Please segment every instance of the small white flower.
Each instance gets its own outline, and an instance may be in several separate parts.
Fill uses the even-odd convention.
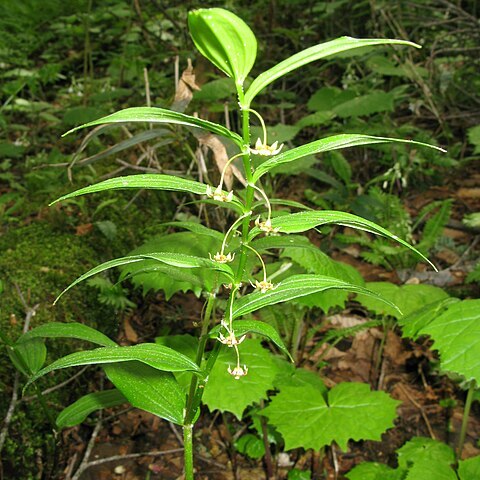
[[[214,191],[213,188],[209,185],[207,185],[206,193],[207,197],[212,198],[217,201],[225,202],[229,202],[232,201],[233,197],[233,191],[227,193],[227,194],[223,192],[220,186],[218,186]]]
[[[268,144],[262,142],[260,138],[258,138],[255,144],[254,148],[249,147],[250,153],[257,155],[266,156],[270,156],[277,155],[282,149],[284,145],[283,143],[278,147],[278,141],[274,142],[270,147]]]
[[[260,282],[256,280],[254,285],[252,284],[256,290],[260,290],[262,294],[268,292],[266,291],[274,290],[276,289],[278,285],[275,286],[275,285],[268,281],[264,280]]]
[[[275,234],[279,232],[280,228],[276,228],[272,227],[271,220],[272,219],[268,219],[264,222],[261,222],[259,216],[255,221],[255,225],[261,230],[267,233],[268,234]]]
[[[218,340],[223,344],[227,345],[228,347],[232,347],[240,344],[245,340],[246,336],[247,335],[244,335],[238,339],[236,337],[233,331],[226,336],[226,337],[220,333],[219,334]]]
[[[230,374],[233,375],[236,380],[243,376],[246,376],[248,372],[248,369],[246,365],[245,364],[243,368],[239,365],[238,365],[232,370],[230,366],[227,369]]]
[[[210,253],[209,254],[211,260],[221,264],[228,263],[232,262],[234,260],[235,254],[229,253],[226,255],[220,252],[218,252],[212,257]]]

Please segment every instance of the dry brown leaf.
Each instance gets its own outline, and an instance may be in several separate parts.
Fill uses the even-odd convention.
[[[137,343],[138,341],[138,335],[132,326],[129,318],[125,318],[123,324],[123,328],[126,340],[132,343]]]
[[[183,112],[191,101],[193,97],[192,91],[196,90],[200,90],[200,87],[196,84],[194,71],[191,60],[188,58],[188,65],[182,74],[177,87],[174,100],[171,108],[176,111]]]

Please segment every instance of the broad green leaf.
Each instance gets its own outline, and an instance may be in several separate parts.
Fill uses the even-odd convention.
[[[263,457],[265,453],[265,446],[263,440],[252,434],[248,433],[243,435],[237,440],[234,445],[237,451],[242,454],[246,455],[253,459],[259,459]]]
[[[395,469],[383,464],[371,462],[366,462],[358,465],[345,475],[348,480],[403,480],[406,470]]]
[[[132,406],[136,407],[179,425],[183,424],[183,413],[185,406],[185,394],[171,373],[159,371],[147,365],[134,361],[118,364],[107,364],[103,367],[108,378],[127,399]]]
[[[332,388],[328,394],[328,401],[324,399],[322,392],[317,388],[307,384],[301,387],[284,387],[273,399],[269,406],[261,412],[268,417],[270,423],[281,433],[285,441],[285,449],[289,450],[300,447],[307,449],[311,448],[317,451],[335,441],[343,451],[346,451],[348,440],[380,440],[383,433],[388,429],[394,426],[393,422],[396,417],[396,408],[400,402],[391,398],[383,391],[371,392],[368,384],[352,383],[341,383]]]
[[[362,47],[389,44],[395,44],[406,45],[420,48],[419,45],[407,41],[391,39],[357,39],[344,36],[331,41],[308,48],[286,59],[258,76],[252,83],[246,93],[245,98],[245,104],[248,107],[257,94],[267,86],[277,79],[294,70],[311,62],[343,52]]]
[[[230,283],[229,276],[221,274],[218,270],[213,270],[208,267],[203,268],[181,269],[173,267],[163,268],[154,268],[159,265],[165,267],[154,260],[145,260],[143,261],[129,264],[121,268],[122,272],[121,279],[132,277],[132,283],[137,287],[142,288],[144,295],[151,290],[155,292],[164,291],[167,300],[177,292],[193,291],[198,298],[203,291],[210,291],[221,283]],[[192,232],[185,231],[164,235],[160,235],[153,237],[130,253],[130,255],[139,255],[160,252],[179,253],[192,256],[207,258],[220,250],[221,240],[217,239],[210,235],[203,235],[200,231]]]
[[[423,480],[427,478],[438,480],[458,480],[455,472],[451,469],[451,465],[455,463],[455,455],[452,449],[448,445],[430,438],[414,437],[398,450],[397,449],[399,468],[408,469],[406,480]]]
[[[91,413],[95,411],[113,407],[126,403],[128,401],[118,389],[111,389],[88,394],[82,397],[61,411],[56,420],[57,427],[61,429],[68,427],[72,427],[81,424]]]
[[[239,135],[223,126],[218,124],[181,113],[165,109],[154,107],[134,107],[118,111],[112,114],[76,127],[67,132],[62,136],[65,136],[80,129],[105,124],[134,122],[151,123],[160,123],[177,124],[190,127],[198,127],[231,140],[237,144],[241,149],[243,145],[243,140]]]
[[[47,352],[43,339],[39,338],[31,338],[30,340],[16,344],[12,347],[8,347],[7,351],[11,360],[14,365],[20,372],[29,377],[33,374],[36,374],[41,368],[46,360]]]
[[[30,379],[25,388],[39,378],[55,370],[76,366],[125,362],[135,360],[146,364],[158,370],[173,372],[176,371],[192,371],[199,372],[199,367],[191,360],[185,356],[169,348],[160,345],[149,343],[123,347],[106,347],[90,350],[77,352],[58,359],[38,372]]]
[[[23,335],[17,340],[17,344],[26,342],[33,338],[74,338],[87,341],[104,346],[118,346],[115,342],[102,333],[97,330],[82,324],[74,322],[72,323],[62,323],[52,322],[37,327],[29,331]]]
[[[475,457],[464,460],[459,461],[458,471],[459,479],[462,480],[476,480],[480,478],[480,456]]]
[[[480,364],[478,360],[480,356],[480,300],[466,300],[452,304],[440,315],[419,331],[419,335],[430,335],[434,342],[432,348],[438,350],[440,357],[442,369],[464,376],[467,381],[475,380],[480,384]]]
[[[316,211],[300,212],[276,217],[272,219],[272,226],[279,229],[280,233],[296,233],[303,232],[322,225],[331,224],[335,224],[349,227],[383,236],[399,243],[414,252],[433,267],[436,271],[436,267],[420,252],[401,238],[375,223],[358,216],[344,212],[324,210],[325,211]],[[251,239],[258,235],[261,231],[258,227],[254,227],[249,235]]]
[[[272,389],[274,379],[278,372],[273,355],[266,349],[261,346],[260,341],[251,339],[242,343],[239,347],[241,366],[246,365],[248,369],[248,374],[238,380],[228,373],[227,367],[235,368],[236,362],[235,349],[224,346],[219,354],[216,362],[209,376],[204,392],[203,401],[211,411],[218,409],[222,412],[227,411],[233,413],[240,421],[244,411],[248,406],[267,398],[267,391]]]
[[[95,267],[78,278],[63,291],[57,298],[54,303],[55,304],[63,294],[79,283],[91,277],[108,269],[120,266],[147,260],[154,260],[178,268],[199,268],[206,267],[223,273],[233,279],[233,271],[230,266],[213,261],[209,259],[178,253],[161,252],[159,253],[154,253],[135,255],[127,257],[111,260]]]
[[[387,299],[398,307],[404,315],[409,315],[421,308],[430,303],[441,301],[450,297],[443,289],[432,285],[412,284],[398,286],[389,282],[370,282],[365,284],[365,287],[381,296],[383,298]],[[356,297],[361,304],[378,315],[390,315],[398,319],[402,317],[399,312],[387,305],[371,297],[365,297],[361,294]]]
[[[388,143],[402,143],[422,146],[432,148],[444,152],[442,148],[424,143],[411,140],[407,140],[358,134],[339,134],[315,141],[286,151],[270,158],[256,168],[253,177],[253,182],[257,182],[262,176],[273,168],[283,164],[295,161],[303,157],[324,152],[357,146]]]
[[[188,23],[190,34],[199,52],[227,75],[234,78],[238,86],[243,84],[255,61],[257,49],[257,42],[254,34],[245,22],[233,13],[227,10],[218,8],[192,10],[188,15]]]
[[[206,195],[208,185],[195,181],[175,176],[160,174],[142,174],[123,177],[112,178],[96,184],[85,187],[65,195],[50,203],[50,206],[61,201],[79,196],[108,190],[125,189],[155,189],[159,190],[188,192],[200,195]],[[236,206],[236,208],[243,209],[242,204],[235,196],[232,201],[228,203]],[[216,202],[215,203],[221,204],[224,202]]]
[[[471,127],[467,130],[467,134],[470,145],[471,143],[475,148],[473,153],[475,154],[479,154],[480,152],[480,125],[476,125],[476,126]]]
[[[236,337],[238,338],[247,333],[254,333],[268,338],[286,355],[293,361],[293,360],[289,352],[280,336],[274,327],[264,322],[252,320],[233,321],[233,327]],[[209,333],[210,337],[214,338],[217,337],[219,333],[225,333],[223,327],[220,325],[216,325]]]
[[[460,301],[458,298],[448,297],[443,299],[428,303],[422,307],[402,317],[397,320],[399,325],[402,329],[403,335],[405,337],[409,337],[415,340],[420,336],[419,332],[435,319],[451,305]]]
[[[328,276],[303,274],[304,275],[294,275],[279,284],[275,288],[264,293],[257,291],[242,297],[233,304],[233,319],[257,310],[266,306],[288,301],[314,293],[331,289],[339,289],[357,293],[363,293],[381,299],[378,295],[362,287],[345,282]],[[387,299],[385,302],[394,307]]]

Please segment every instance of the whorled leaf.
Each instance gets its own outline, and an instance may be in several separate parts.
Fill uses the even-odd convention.
[[[97,330],[82,324],[74,322],[70,323],[65,323],[51,322],[37,327],[24,334],[17,340],[17,344],[21,344],[27,342],[33,338],[73,338],[87,341],[104,346],[118,346],[115,342],[102,333]]]
[[[375,223],[358,216],[345,212],[324,210],[322,211],[313,211],[301,212],[280,216],[273,218],[271,223],[273,228],[278,228],[280,233],[300,233],[322,225],[333,224],[350,227],[356,229],[379,235],[395,241],[414,252],[420,257],[427,262],[436,270],[435,265],[431,262],[420,252],[401,238]],[[254,227],[250,233],[249,239],[255,238],[261,231],[258,227]]]
[[[147,365],[134,361],[118,364],[107,364],[103,366],[104,371],[109,379],[125,397],[132,406],[146,411],[174,423],[182,426],[185,406],[185,393],[179,385],[172,374],[168,372],[159,371]]]
[[[409,41],[390,39],[358,39],[344,36],[306,49],[286,59],[258,76],[252,83],[246,93],[245,98],[245,104],[248,108],[255,96],[267,86],[277,79],[294,70],[311,62],[343,52],[350,51],[358,48],[379,45],[392,44],[405,45],[420,48],[420,46]]]
[[[104,124],[127,123],[133,122],[177,124],[190,127],[197,127],[221,136],[233,141],[242,149],[243,141],[239,135],[223,126],[218,124],[181,113],[156,107],[134,107],[118,111],[112,114],[76,127],[66,132],[63,136],[68,135],[80,129]]]
[[[309,155],[335,150],[357,146],[388,143],[404,143],[436,149],[444,152],[445,150],[439,147],[416,141],[366,135],[358,134],[339,134],[312,142],[284,152],[272,157],[257,167],[253,176],[253,182],[257,182],[263,175],[272,169],[280,165],[294,161]]]
[[[192,180],[170,175],[158,174],[141,174],[128,176],[112,178],[96,184],[88,186],[67,194],[50,203],[50,206],[61,201],[79,196],[108,190],[127,189],[153,189],[169,191],[176,191],[187,192],[199,195],[206,195],[207,191],[208,185]],[[240,211],[243,211],[243,205],[235,196],[231,202],[214,202],[220,205],[231,205]],[[224,192],[225,195],[229,192]]]
[[[96,411],[117,406],[125,403],[128,401],[118,389],[112,389],[91,393],[83,396],[73,403],[61,411],[56,420],[56,424],[58,428],[72,427],[81,424],[87,417],[87,416]]]
[[[79,283],[91,277],[108,269],[146,260],[153,260],[178,268],[198,268],[207,267],[225,274],[228,278],[233,278],[234,274],[230,266],[213,261],[209,259],[179,253],[163,252],[158,253],[152,253],[128,256],[117,259],[111,260],[95,267],[78,278],[64,290],[60,294],[55,301],[54,304],[58,301],[63,294]]]
[[[288,301],[314,293],[334,289],[339,289],[357,293],[362,293],[366,295],[370,295],[382,300],[380,296],[360,286],[351,284],[328,276],[309,274],[301,274],[292,276],[280,283],[273,289],[266,292],[256,291],[250,294],[244,296],[234,302],[233,307],[232,317],[237,318],[257,310],[266,306]],[[393,308],[397,308],[390,301],[383,300]]]
[[[44,343],[44,340],[40,338],[32,338],[27,341],[19,343],[7,348],[8,354],[15,368],[28,377],[38,372],[45,362],[47,354],[47,350]]]
[[[31,377],[25,387],[26,388],[39,378],[55,370],[77,366],[126,362],[134,360],[148,365],[158,370],[171,372],[180,371],[188,371],[199,372],[199,368],[196,363],[185,356],[167,347],[161,345],[149,343],[139,344],[139,345],[120,347],[105,347],[72,353],[53,362],[49,365],[41,370]]]

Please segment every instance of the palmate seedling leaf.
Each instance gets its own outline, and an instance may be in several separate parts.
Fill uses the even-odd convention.
[[[339,134],[322,139],[291,149],[272,157],[257,167],[253,176],[253,182],[257,182],[262,176],[273,168],[283,164],[295,161],[306,156],[334,150],[358,146],[388,143],[404,143],[423,146],[435,149],[444,152],[443,148],[421,142],[400,139],[357,134]]]
[[[408,471],[405,480],[425,480],[426,478],[438,480],[457,480],[457,476],[451,467],[455,462],[455,455],[452,449],[447,445],[441,442],[429,438],[415,437],[397,450],[399,467]]]
[[[294,70],[311,62],[343,52],[363,47],[388,44],[393,44],[406,45],[420,48],[419,45],[407,41],[386,39],[357,39],[345,36],[340,38],[311,47],[296,54],[279,63],[270,69],[264,72],[253,81],[245,95],[245,103],[247,107],[249,106],[256,95],[268,85],[277,79]]]
[[[192,10],[188,15],[188,23],[190,34],[198,50],[204,56],[227,75],[234,78],[238,86],[243,84],[256,59],[257,43],[254,33],[243,20],[230,11],[218,8]]]
[[[403,480],[406,472],[402,469],[395,469],[383,464],[371,462],[366,462],[358,465],[345,475],[348,480]]]
[[[351,214],[344,212],[325,210],[323,211],[313,211],[301,212],[279,216],[272,219],[272,227],[277,228],[283,233],[300,233],[322,225],[331,224],[346,226],[356,229],[379,235],[395,241],[414,252],[433,267],[437,271],[436,267],[420,252],[408,243],[379,225],[356,215]],[[258,227],[254,227],[249,235],[251,239],[257,236],[261,231]]]
[[[255,333],[270,339],[281,351],[293,361],[291,356],[283,341],[277,331],[274,327],[264,322],[252,320],[233,321],[233,327],[236,337],[238,338],[247,333]],[[213,338],[218,337],[219,332],[225,334],[224,329],[221,325],[216,325],[209,333],[210,337]]]
[[[266,306],[288,301],[311,294],[332,289],[337,289],[374,296],[380,300],[382,300],[380,296],[360,286],[351,284],[331,277],[321,275],[301,274],[292,276],[280,283],[275,288],[264,293],[257,291],[242,297],[233,303],[233,310],[232,317],[237,318],[257,310]],[[385,300],[391,307],[396,308],[391,302]]]
[[[7,348],[7,351],[12,362],[19,371],[28,377],[38,372],[45,362],[47,354],[47,350],[44,343],[44,340],[40,338],[32,338],[25,342],[19,343]]]
[[[99,331],[85,325],[76,322],[66,323],[51,322],[37,327],[24,334],[17,340],[17,345],[28,341],[33,338],[73,338],[87,341],[104,346],[118,346],[115,342]]]
[[[106,374],[109,379],[122,393],[127,399],[132,406],[136,407],[179,425],[183,425],[183,413],[185,406],[185,394],[171,373],[159,371],[147,365],[134,361],[118,364],[107,364],[103,366]]]
[[[462,480],[475,480],[480,478],[480,456],[475,457],[464,460],[459,461],[458,471],[459,479]]]
[[[199,372],[199,367],[191,360],[187,357],[167,347],[161,345],[149,343],[123,347],[106,347],[73,353],[55,361],[35,374],[29,381],[25,387],[26,388],[33,382],[46,374],[56,370],[76,366],[125,362],[135,360],[148,365],[158,370],[173,372],[178,371],[188,371]]]
[[[99,183],[85,187],[65,195],[50,203],[50,206],[61,201],[79,196],[108,190],[125,189],[153,189],[169,191],[178,191],[187,192],[200,195],[206,195],[208,185],[195,181],[175,176],[160,174],[141,174],[139,175],[134,175],[109,179]],[[214,202],[220,205],[228,205],[243,211],[242,203],[235,196],[232,201],[227,203],[223,202]]]
[[[285,449],[289,450],[300,447],[313,449],[317,451],[335,441],[344,452],[347,448],[348,440],[380,440],[383,433],[388,429],[394,426],[393,422],[396,416],[396,408],[400,402],[391,398],[384,392],[380,391],[372,392],[367,384],[353,383],[341,383],[330,389],[326,403],[321,390],[307,384],[300,387],[284,387],[273,399],[269,406],[262,411],[269,421],[282,435],[285,441]]]
[[[165,109],[154,107],[134,107],[122,110],[88,123],[76,127],[70,130],[63,135],[64,136],[83,128],[91,127],[103,124],[139,122],[146,123],[158,123],[177,124],[190,127],[198,127],[231,140],[242,149],[243,141],[239,135],[223,126],[218,124],[181,113]]]
[[[78,278],[64,290],[60,294],[55,301],[54,304],[58,301],[63,294],[79,283],[95,275],[111,268],[121,266],[146,260],[153,260],[178,268],[198,268],[207,267],[225,274],[228,278],[233,278],[233,271],[230,266],[213,261],[209,259],[179,253],[162,252],[158,253],[148,253],[130,256],[112,260],[106,262],[93,268]]]
[[[95,411],[113,407],[126,403],[128,401],[118,389],[112,389],[91,393],[83,396],[73,403],[61,411],[56,420],[57,427],[61,429],[68,427],[72,427],[81,424],[91,413]]]
[[[439,352],[442,369],[464,376],[467,381],[475,380],[478,384],[480,380],[480,300],[465,300],[451,305],[440,315],[419,331],[419,335],[430,335],[434,342],[432,347]]]
[[[234,368],[236,364],[234,348],[223,347],[211,372],[204,391],[203,401],[211,411],[218,409],[222,412],[228,411],[232,413],[240,420],[245,409],[254,403],[267,398],[267,391],[273,388],[274,379],[278,372],[277,365],[272,354],[266,349],[262,347],[260,341],[254,339],[243,342],[239,347],[241,365],[248,366],[248,374],[237,381],[227,370],[229,366]]]

